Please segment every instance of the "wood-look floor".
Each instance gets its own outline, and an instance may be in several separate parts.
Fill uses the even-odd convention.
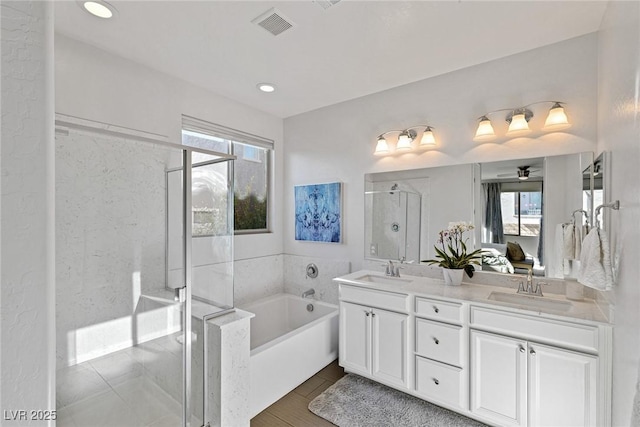
[[[333,426],[333,424],[317,416],[308,410],[308,405],[311,401],[339,379],[345,375],[344,370],[338,365],[337,360],[328,365],[315,375],[256,416],[251,421],[251,427],[316,427]]]

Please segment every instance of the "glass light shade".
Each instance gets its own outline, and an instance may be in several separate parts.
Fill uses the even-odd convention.
[[[104,2],[96,1],[83,1],[83,7],[90,13],[95,16],[106,19],[113,17],[113,12]]]
[[[507,136],[513,136],[528,133],[532,131],[529,127],[524,113],[514,114],[513,116],[507,132]]]
[[[382,137],[380,137],[377,142],[376,148],[373,154],[380,155],[389,153],[389,148],[386,139]]]
[[[412,139],[407,132],[402,132],[399,136],[398,141],[396,146],[396,150],[410,150],[411,148]]]
[[[547,117],[544,125],[543,130],[547,131],[554,130],[560,130],[568,128],[572,125],[569,122],[563,107],[559,103],[555,103],[552,107]]]
[[[490,120],[486,117],[481,117],[474,139],[474,141],[486,141],[494,139],[496,136]]]
[[[434,137],[433,132],[430,127],[427,127],[423,133],[420,144],[421,146],[428,145],[435,145],[436,142]]]

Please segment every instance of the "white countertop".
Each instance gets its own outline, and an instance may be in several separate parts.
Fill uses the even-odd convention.
[[[564,295],[547,294],[541,299],[571,302],[571,308],[561,311],[548,308],[531,307],[524,304],[519,304],[496,301],[488,298],[492,292],[509,293],[516,294],[516,287],[510,288],[464,283],[458,286],[449,286],[444,284],[444,280],[425,277],[403,275],[397,282],[392,284],[382,283],[374,283],[356,279],[369,275],[385,278],[384,273],[370,270],[360,270],[332,280],[348,284],[391,292],[397,292],[420,297],[433,297],[443,300],[461,301],[488,307],[492,307],[524,314],[543,316],[547,318],[556,318],[560,320],[579,320],[591,323],[610,324],[609,320],[594,301],[589,299],[578,301],[566,299]]]

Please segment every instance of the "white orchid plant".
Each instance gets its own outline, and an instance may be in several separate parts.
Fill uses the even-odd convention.
[[[467,254],[467,249],[466,242],[469,240],[464,238],[464,233],[474,229],[473,224],[465,222],[451,222],[446,230],[440,230],[438,242],[434,247],[436,252],[436,259],[426,261],[431,265],[436,264],[443,268],[454,269],[463,269],[467,270],[471,264],[479,265],[482,251],[480,248]]]

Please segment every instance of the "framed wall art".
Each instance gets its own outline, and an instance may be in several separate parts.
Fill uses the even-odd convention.
[[[295,240],[305,241],[338,243],[342,243],[342,182],[338,182],[319,184],[294,186],[295,210]]]

